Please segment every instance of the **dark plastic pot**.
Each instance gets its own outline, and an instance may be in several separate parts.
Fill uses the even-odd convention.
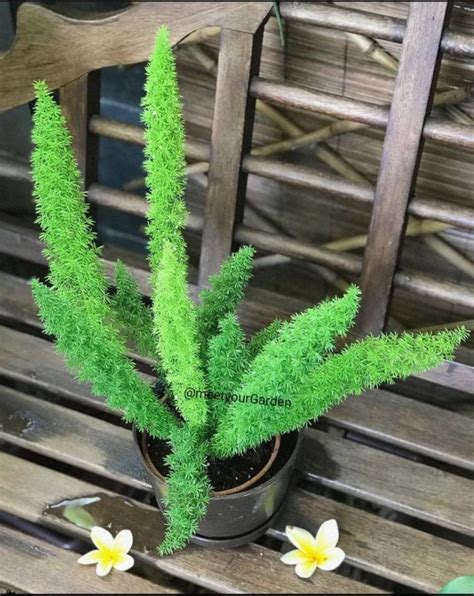
[[[297,454],[302,440],[302,433],[293,432],[281,437],[281,443],[275,454],[275,448],[264,471],[233,491],[212,492],[206,515],[201,521],[197,534],[190,540],[195,543],[215,547],[236,547],[254,540],[265,533],[279,512],[288,489],[291,476],[295,466]],[[146,469],[160,508],[164,508],[163,500],[167,490],[166,480],[152,463],[147,451],[146,436],[134,428],[134,439],[141,459]]]

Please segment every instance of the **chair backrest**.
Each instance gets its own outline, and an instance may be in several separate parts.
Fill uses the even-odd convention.
[[[474,41],[446,30],[450,9],[450,2],[411,2],[408,21],[379,17],[319,3],[280,3],[286,20],[321,25],[404,43],[390,110],[375,105],[314,92],[257,77],[263,26],[271,10],[272,2],[144,2],[102,19],[73,19],[59,15],[37,5],[23,5],[19,12],[16,42],[10,51],[0,57],[0,110],[25,102],[32,98],[32,80],[44,77],[51,88],[59,88],[61,101],[74,137],[76,151],[90,201],[143,214],[144,204],[132,194],[95,185],[97,134],[143,144],[143,133],[139,127],[107,121],[99,116],[98,69],[107,65],[136,63],[148,59],[158,25],[167,24],[175,44],[204,29],[210,34],[221,31],[214,116],[211,146],[188,138],[187,155],[201,162],[209,162],[205,219],[191,218],[189,228],[202,231],[199,281],[204,285],[236,243],[251,243],[260,249],[312,262],[359,277],[363,292],[363,303],[356,333],[379,333],[385,326],[393,287],[405,288],[423,296],[439,297],[463,306],[474,306],[474,298],[469,289],[420,274],[396,270],[408,214],[474,230],[474,210],[412,195],[424,138],[458,147],[474,148],[474,129],[429,117],[442,49],[452,54],[474,55]],[[363,181],[351,182],[305,167],[250,154],[255,98],[266,115],[280,125],[290,137],[303,132],[276,109],[262,102],[351,120],[354,124],[388,128],[376,188]],[[242,224],[247,173],[340,195],[361,203],[374,203],[364,258],[347,253],[339,253],[275,233],[257,231]],[[321,146],[318,155],[328,151]]]
[[[37,5],[25,4],[19,9],[16,40],[11,49],[0,57],[0,76],[2,83],[0,98],[0,111],[25,103],[33,98],[33,80],[45,79],[51,89],[59,89],[60,102],[72,133],[77,160],[84,176],[86,189],[91,190],[97,171],[97,136],[91,130],[90,122],[99,112],[100,84],[100,69],[107,66],[138,63],[147,60],[151,52],[158,27],[163,24],[169,28],[172,45],[220,32],[220,46],[211,148],[201,148],[209,164],[205,222],[203,233],[200,279],[204,283],[231,251],[234,227],[242,217],[247,175],[240,167],[243,154],[250,150],[255,101],[249,94],[250,81],[258,72],[264,24],[272,8],[272,2],[140,2],[111,15],[94,18],[71,18]],[[117,126],[116,133],[121,139],[126,132],[127,125]]]

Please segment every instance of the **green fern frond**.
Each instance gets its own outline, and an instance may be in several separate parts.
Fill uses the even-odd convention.
[[[125,336],[136,348],[140,355],[152,359],[156,359],[156,342],[152,332],[153,328],[153,317],[151,308],[144,303],[139,287],[135,279],[130,273],[127,268],[121,261],[117,261],[115,268],[116,293],[111,300],[111,305],[121,329]]]
[[[36,100],[33,117],[33,129],[32,136],[34,147],[31,160],[34,185],[34,196],[36,200],[37,220],[42,229],[41,238],[47,245],[44,253],[50,264],[49,279],[52,286],[61,290],[71,303],[85,308],[89,317],[103,319],[107,312],[107,280],[101,263],[99,259],[100,251],[95,244],[95,237],[81,185],[81,178],[72,147],[71,138],[59,106],[55,102],[44,81],[35,82]]]
[[[328,351],[334,348],[335,337],[346,334],[353,321],[358,309],[360,290],[355,286],[351,286],[343,297],[323,302],[315,307],[293,316],[289,322],[283,323],[275,339],[265,345],[253,362],[248,372],[242,380],[241,394],[286,398],[297,393],[302,387],[309,372],[322,361]]]
[[[208,386],[211,391],[221,393],[232,393],[237,389],[248,366],[248,353],[244,333],[239,323],[235,313],[229,313],[219,324],[219,333],[210,340],[208,351],[208,367],[207,372]],[[211,420],[215,422],[222,414],[228,406],[224,399],[215,399],[210,401]]]
[[[364,390],[407,377],[414,373],[425,371],[440,364],[444,360],[452,360],[455,349],[469,335],[464,327],[453,331],[447,331],[434,334],[408,334],[371,337],[351,345],[339,354],[332,356],[309,373],[298,393],[290,396],[292,407],[269,407],[261,405],[233,404],[222,419],[212,440],[211,451],[218,457],[226,457],[243,452],[269,439],[277,433],[285,433],[305,426],[309,421],[316,419],[347,396],[361,394]]]
[[[201,343],[201,354],[206,355],[209,341],[218,331],[218,324],[228,313],[235,312],[243,298],[245,289],[252,273],[253,257],[255,253],[255,249],[249,245],[241,248],[231,256],[221,265],[220,272],[210,277],[209,284],[209,289],[201,291],[199,304],[197,312],[198,335]]]
[[[145,430],[157,438],[166,439],[177,425],[177,421],[171,413],[155,396],[151,387],[140,378],[132,363],[126,356],[126,347],[112,328],[99,322],[94,318],[90,318],[82,311],[73,306],[60,290],[55,290],[46,286],[37,280],[32,280],[32,290],[46,332],[55,336],[57,349],[66,355],[68,365],[78,372],[78,380],[91,383],[93,394],[106,397],[111,408],[123,410],[123,418],[130,422],[134,422],[141,431]]]
[[[249,361],[252,361],[262,350],[266,344],[276,339],[277,336],[282,327],[283,323],[281,320],[276,319],[266,327],[254,334],[248,346]]]
[[[165,502],[166,507],[167,531],[164,539],[159,548],[159,554],[164,555],[170,554],[186,545],[189,540],[197,531],[199,522],[205,515],[211,489],[207,475],[206,462],[207,446],[201,434],[185,426],[172,432],[171,441],[172,453],[166,458],[170,471],[167,480],[167,492]]]
[[[187,213],[183,199],[185,184],[185,141],[182,111],[173,52],[169,42],[169,33],[167,27],[161,27],[158,33],[153,53],[146,69],[145,94],[142,103],[142,120],[145,126],[145,158],[144,165],[148,190],[147,198],[149,203],[147,232],[149,239],[149,261],[152,274],[151,285],[155,287],[154,279],[160,266],[164,243],[170,242],[181,259],[185,259],[185,246],[182,234],[185,225]]]
[[[206,419],[207,405],[205,399],[198,395],[191,399],[186,399],[185,392],[189,387],[196,392],[205,391],[205,382],[199,355],[199,346],[196,333],[196,321],[195,306],[188,294],[186,267],[175,251],[174,245],[166,242],[163,248],[161,264],[156,280],[155,299],[153,304],[156,336],[158,340],[158,352],[177,406],[186,421],[195,426],[204,426]]]

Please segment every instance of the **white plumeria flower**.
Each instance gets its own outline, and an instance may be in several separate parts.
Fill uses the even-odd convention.
[[[121,530],[114,539],[108,530],[94,525],[91,531],[91,539],[97,549],[89,552],[79,558],[78,563],[86,565],[91,564],[97,564],[96,569],[97,576],[106,576],[113,568],[119,571],[128,571],[134,564],[134,558],[128,554],[133,544],[133,536],[130,530]]]
[[[343,561],[345,557],[344,551],[340,548],[336,547],[339,539],[339,532],[336,520],[332,519],[324,522],[320,527],[315,537],[308,531],[297,527],[289,526],[286,527],[286,534],[289,539],[296,549],[288,552],[281,557],[281,561],[288,565],[296,565],[295,571],[298,576],[302,578],[310,578],[317,568],[326,571],[331,571],[337,568]]]

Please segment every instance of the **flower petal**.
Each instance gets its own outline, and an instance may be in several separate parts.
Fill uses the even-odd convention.
[[[102,560],[97,563],[96,570],[96,574],[101,577],[105,576],[111,571],[112,567],[112,561],[110,560]]]
[[[293,565],[310,560],[303,552],[298,549],[296,549],[288,552],[281,557],[280,561],[288,565]]]
[[[306,579],[311,577],[317,568],[318,566],[317,562],[313,560],[308,560],[297,564],[295,570],[296,574],[301,578]]]
[[[127,529],[120,531],[116,536],[114,540],[114,544],[113,546],[114,550],[118,550],[119,552],[128,553],[132,546],[133,542],[133,536],[131,531]]]
[[[335,519],[331,519],[324,522],[320,527],[316,535],[315,543],[318,550],[321,549],[331,548],[336,546],[338,542],[339,538],[339,531],[337,523]]]
[[[92,550],[82,556],[78,559],[78,563],[84,565],[93,564],[97,563],[100,559],[101,555],[99,550]]]
[[[99,550],[104,549],[111,549],[113,546],[114,539],[109,531],[105,529],[98,526],[94,526],[91,531],[91,540]]]
[[[334,547],[328,548],[325,552],[326,560],[318,565],[321,570],[328,571],[332,571],[338,567],[343,561],[345,557],[345,552],[341,548]]]
[[[113,566],[115,570],[122,571],[126,571],[130,569],[134,565],[134,561],[133,557],[127,554],[123,554],[119,561],[115,562]]]
[[[308,531],[301,528],[296,527],[292,526],[286,526],[286,534],[289,539],[294,546],[301,551],[308,557],[313,559],[313,555],[315,546],[315,540],[313,536]]]

